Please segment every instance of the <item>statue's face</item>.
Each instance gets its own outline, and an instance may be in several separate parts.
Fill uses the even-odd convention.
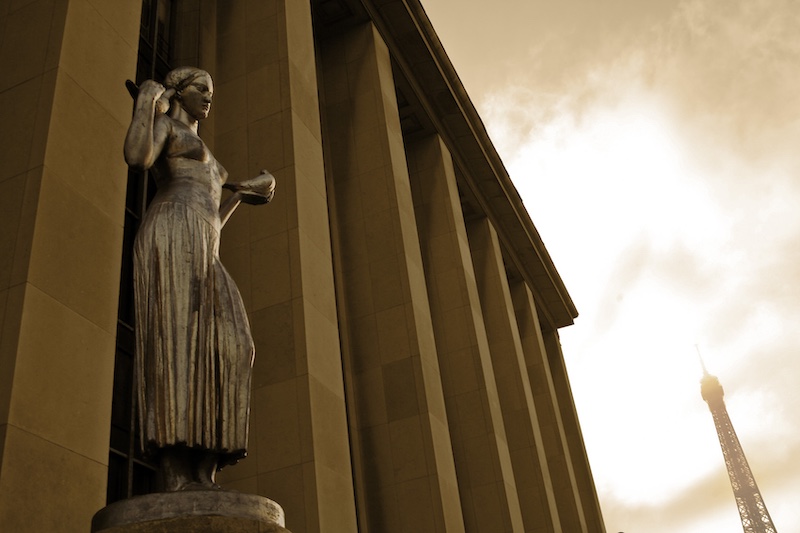
[[[181,93],[181,100],[182,106],[188,114],[197,120],[201,120],[207,118],[210,110],[213,93],[213,83],[210,75],[204,74],[193,80]]]

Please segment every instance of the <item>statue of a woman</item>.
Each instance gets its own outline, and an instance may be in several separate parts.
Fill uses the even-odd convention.
[[[124,147],[125,159],[132,168],[152,170],[158,190],[143,220],[134,244],[134,268],[136,335],[136,382],[143,449],[158,461],[161,489],[171,491],[195,488],[217,488],[214,475],[220,467],[234,463],[246,455],[251,377],[254,347],[243,302],[236,285],[220,261],[218,253],[221,227],[239,203],[267,203],[274,195],[275,179],[265,171],[257,178],[237,184],[226,184],[227,174],[197,134],[198,121],[208,117],[213,90],[212,78],[206,71],[184,66],[169,72],[163,85],[149,79],[141,84]],[[223,186],[235,192],[220,206]]]

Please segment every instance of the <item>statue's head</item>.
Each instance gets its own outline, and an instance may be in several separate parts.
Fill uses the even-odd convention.
[[[172,102],[178,102],[188,114],[197,120],[201,120],[207,117],[210,110],[213,91],[213,82],[209,73],[199,68],[183,66],[170,71],[165,78],[164,85],[167,89],[174,89],[175,93],[172,98]]]

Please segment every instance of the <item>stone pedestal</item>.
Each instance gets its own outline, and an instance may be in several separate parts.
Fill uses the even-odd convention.
[[[96,513],[92,521],[91,533],[291,533],[284,528],[285,522],[283,510],[278,504],[262,496],[224,491],[182,491],[178,492],[156,493],[115,502]]]

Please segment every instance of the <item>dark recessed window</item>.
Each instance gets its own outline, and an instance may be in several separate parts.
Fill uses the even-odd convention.
[[[133,377],[134,331],[135,325],[133,299],[133,243],[145,210],[155,193],[156,185],[150,173],[129,171],[126,198],[116,346],[110,439],[107,503],[137,495],[146,494],[155,490],[155,467],[142,453],[140,448]],[[147,79],[163,80],[171,68],[171,62],[175,8],[173,0],[143,0],[136,79],[137,85]],[[125,88],[120,83],[120,91]]]

